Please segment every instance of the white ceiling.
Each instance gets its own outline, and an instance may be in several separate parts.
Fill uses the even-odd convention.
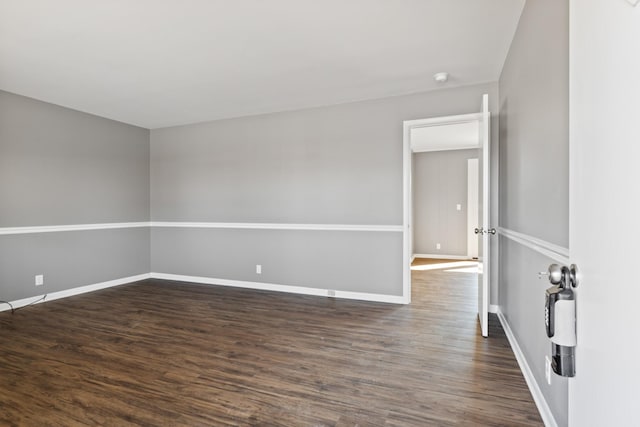
[[[155,128],[223,118],[333,104],[437,89],[432,74],[446,70],[452,75],[445,87],[497,81],[525,0],[103,0],[0,0],[0,89],[144,127]]]
[[[415,128],[412,128],[410,137],[411,145],[412,152],[423,152],[449,150],[465,149],[478,147],[479,141],[479,121],[468,122]]]

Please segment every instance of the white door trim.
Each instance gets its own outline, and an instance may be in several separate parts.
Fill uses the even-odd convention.
[[[477,158],[467,160],[467,258],[478,258],[478,235],[473,232],[477,224],[479,204],[478,193],[478,181],[479,159]]]

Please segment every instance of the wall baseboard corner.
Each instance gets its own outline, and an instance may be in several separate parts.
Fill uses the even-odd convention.
[[[525,356],[520,347],[512,331],[506,318],[498,306],[497,314],[520,368],[544,423],[545,427],[558,427],[557,423],[531,370]]]
[[[325,289],[268,283],[233,280],[204,277],[152,272],[149,277],[156,279],[177,281],[231,287],[289,293],[307,295],[330,297],[337,298],[396,304],[408,304],[410,301],[403,296],[386,295]]]
[[[37,295],[35,296],[13,301],[11,303],[14,309],[16,309],[33,304],[33,305],[82,294],[130,283],[143,280],[150,278],[150,273],[145,273],[139,275],[131,276],[113,280],[77,287],[61,291]],[[0,311],[8,311],[12,309],[7,305],[3,304],[0,308]],[[45,296],[46,294],[46,299],[41,299]]]

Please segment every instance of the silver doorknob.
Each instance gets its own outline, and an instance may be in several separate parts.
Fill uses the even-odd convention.
[[[550,282],[554,285],[570,286],[574,288],[578,286],[579,282],[579,275],[577,266],[575,264],[571,264],[569,267],[563,266],[556,264],[551,264],[549,267],[548,272],[539,272],[538,275],[540,279],[543,276],[548,276]]]
[[[492,228],[488,230],[487,233],[494,235],[496,234],[496,229],[494,228]]]
[[[475,234],[482,234],[484,233],[483,229],[477,228],[475,228],[474,231]]]

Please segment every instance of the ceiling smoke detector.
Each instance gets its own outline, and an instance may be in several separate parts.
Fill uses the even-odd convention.
[[[444,83],[448,81],[449,75],[447,72],[441,72],[434,74],[433,79],[438,83]]]

